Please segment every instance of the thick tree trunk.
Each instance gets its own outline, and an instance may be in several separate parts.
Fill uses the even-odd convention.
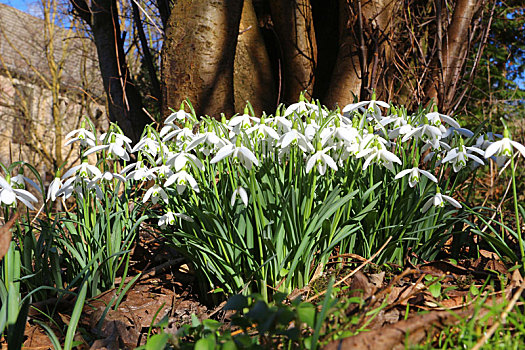
[[[109,115],[110,120],[117,123],[121,127],[125,134],[135,142],[139,139],[145,126],[151,121],[143,110],[140,94],[131,80],[125,57],[118,16],[116,0],[98,0],[87,3],[83,0],[70,0],[80,17],[84,19],[91,29],[94,37],[102,78],[108,101]]]
[[[392,60],[392,54],[390,33],[394,17],[397,0],[369,0],[365,1],[357,0],[350,3],[346,0],[339,0],[340,10],[340,45],[331,83],[325,98],[325,104],[332,107],[338,104],[343,105],[353,102],[354,98],[365,99],[369,97],[371,89],[375,89],[384,69],[388,66],[387,62]]]
[[[234,70],[234,83],[235,111],[242,112],[247,101],[251,103],[257,115],[261,115],[263,111],[273,113],[277,105],[277,97],[275,91],[275,86],[271,64],[265,45],[263,37],[260,31],[255,11],[251,0],[245,0],[244,2],[239,30],[239,35],[235,57]]]
[[[198,114],[205,114],[215,117],[219,117],[221,112],[231,116],[234,112],[234,99],[233,72],[235,52],[243,3],[243,0],[177,0],[171,11],[166,30],[166,36],[162,52],[162,80],[163,110],[164,116],[169,113],[169,107],[178,108],[184,99],[189,98]]]
[[[317,49],[311,8],[309,0],[269,0],[272,18],[275,30],[279,39],[281,48],[283,54],[282,77],[284,80],[284,85],[282,101],[286,103],[292,103],[297,101],[301,92],[306,90],[308,98],[312,95],[314,83],[314,75],[317,57]]]
[[[451,22],[446,30],[446,34],[442,40],[442,51],[437,63],[438,66],[426,95],[428,99],[433,98],[438,104],[443,111],[447,111],[450,103],[457,90],[459,77],[464,65],[466,52],[468,46],[469,36],[469,31],[474,15],[479,10],[480,3],[475,0],[458,0],[455,6],[453,16]],[[440,81],[444,88],[439,92]],[[440,16],[436,21],[441,21],[443,16]]]

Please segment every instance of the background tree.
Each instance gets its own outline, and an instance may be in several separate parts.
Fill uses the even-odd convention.
[[[104,118],[98,118],[102,113],[104,101],[98,97],[100,78],[94,65],[96,62],[92,54],[93,44],[87,37],[79,39],[78,23],[70,18],[59,2],[54,0],[42,0],[33,7],[41,13],[41,18],[35,18],[5,5],[0,13],[0,38],[3,47],[0,51],[0,69],[3,73],[0,77],[0,116],[3,141],[1,147],[3,152],[10,141],[9,159],[2,153],[3,162],[23,159],[38,164],[40,170],[54,176],[55,171],[67,161],[71,165],[76,159],[73,150],[63,147],[64,136],[70,131],[79,127],[82,120],[87,117],[95,123],[102,122]]]
[[[481,69],[487,70],[487,63],[507,49],[518,54],[512,41],[524,42],[517,34],[523,10],[518,1],[509,4],[492,0],[437,0],[426,2],[411,0],[344,0],[327,2],[319,0],[240,0],[200,1],[178,0],[168,3],[162,0],[93,0],[89,4],[82,0],[71,0],[77,13],[90,25],[99,53],[102,74],[110,101],[110,114],[114,120],[125,123],[125,130],[140,128],[147,121],[133,80],[142,75],[148,83],[142,94],[159,98],[157,79],[161,88],[162,118],[186,98],[191,100],[198,114],[209,114],[217,117],[222,112],[228,116],[241,111],[245,100],[250,100],[258,113],[263,110],[272,111],[279,102],[290,103],[296,101],[301,91],[331,107],[345,105],[356,99],[369,99],[374,90],[378,99],[404,104],[409,110],[434,99],[443,113],[471,112],[479,82],[476,76]],[[490,29],[511,19],[514,33],[505,38]],[[141,73],[126,68],[132,52],[140,53]],[[508,65],[498,58],[500,65],[499,72],[507,71]],[[130,33],[122,33],[121,28],[129,28]],[[142,50],[134,50],[139,44]]]

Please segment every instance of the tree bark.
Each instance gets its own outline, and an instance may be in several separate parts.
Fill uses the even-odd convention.
[[[139,139],[145,126],[151,121],[143,110],[140,94],[133,83],[127,66],[120,29],[116,0],[93,0],[88,3],[84,0],[70,0],[79,16],[91,27],[97,51],[98,59],[104,86],[107,95],[108,113],[110,121],[118,123],[123,132],[136,143]]]
[[[177,108],[185,98],[189,98],[195,109],[197,114],[201,115],[205,114],[216,117],[223,113],[231,116],[234,112],[234,98],[233,73],[235,52],[243,3],[243,0],[178,0],[174,5],[171,11],[166,30],[166,36],[162,52],[162,78],[163,114],[168,115],[169,107]]]
[[[469,39],[469,27],[471,26],[474,15],[479,9],[480,3],[475,0],[458,0],[455,6],[453,16],[451,22],[446,30],[446,34],[442,40],[442,50],[441,57],[430,86],[426,94],[428,99],[434,99],[438,104],[441,110],[446,111],[457,89],[459,77],[463,67]],[[440,80],[444,88],[443,94],[439,93],[439,90]],[[435,20],[442,21],[442,17]]]
[[[350,4],[347,0],[340,0],[339,4],[340,8],[340,45],[331,83],[325,98],[325,104],[332,107],[338,104],[345,104],[353,102],[354,98],[363,99],[368,98],[372,89],[376,88],[380,76],[386,67],[385,63],[392,59],[392,51],[390,45],[390,32],[396,8],[396,0],[369,0],[364,2],[357,0]],[[380,59],[384,65],[379,66]]]
[[[245,0],[243,7],[239,30],[239,34],[234,65],[234,81],[235,111],[242,112],[248,100],[253,107],[256,114],[261,115],[263,111],[273,113],[277,105],[277,99],[272,69],[270,61],[263,37],[260,31],[252,0]]]
[[[301,92],[306,90],[307,97],[311,97],[313,91],[314,81],[314,75],[317,57],[317,49],[311,7],[308,0],[269,0],[271,12],[271,14],[275,30],[279,39],[283,54],[282,75],[284,79],[284,85],[282,102],[289,103],[297,102]]]

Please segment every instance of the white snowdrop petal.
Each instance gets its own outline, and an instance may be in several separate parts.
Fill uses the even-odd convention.
[[[425,170],[419,169],[417,170],[432,181],[436,183],[438,182],[436,177],[431,173]]]
[[[511,139],[510,144],[517,149],[521,153],[524,158],[525,156],[525,146],[515,141],[512,141]]]

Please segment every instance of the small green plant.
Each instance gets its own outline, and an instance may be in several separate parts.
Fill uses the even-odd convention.
[[[269,303],[264,300],[261,295],[235,295],[230,298],[223,309],[236,311],[231,317],[231,321],[227,330],[221,322],[210,319],[200,320],[192,315],[192,323],[180,327],[175,336],[169,335],[162,330],[167,324],[167,320],[161,320],[156,326],[161,332],[148,338],[146,345],[138,349],[162,349],[168,346],[178,349],[273,349],[281,346],[313,350],[317,349],[325,321],[338,301],[331,296],[332,292],[333,280],[328,285],[326,296],[319,308],[310,303],[302,302],[299,298],[287,303],[285,294],[280,293],[274,294],[274,301]]]

